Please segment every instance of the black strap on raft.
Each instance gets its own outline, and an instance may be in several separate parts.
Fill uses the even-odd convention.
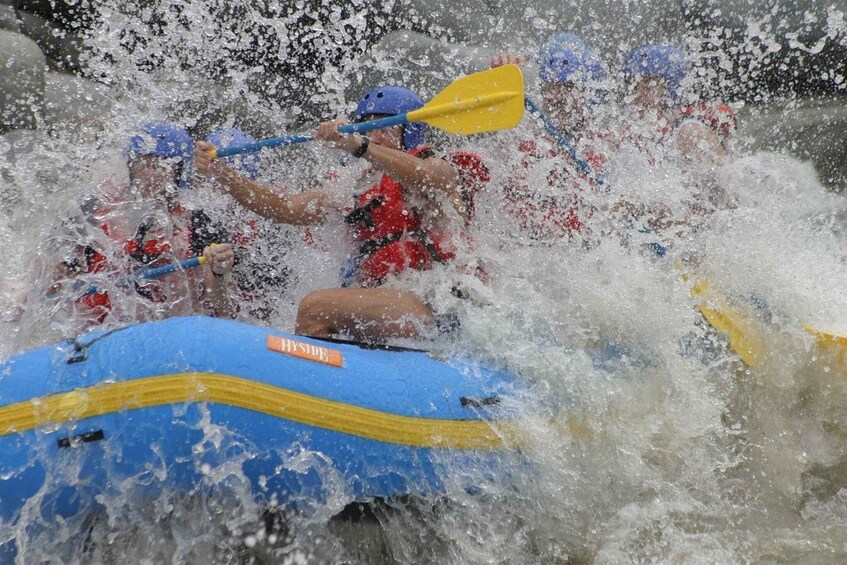
[[[377,350],[393,352],[411,352],[428,353],[428,350],[387,344],[378,342],[366,342],[347,339],[319,337],[306,336],[312,339],[330,343],[348,345],[354,346],[366,350]]]
[[[478,407],[493,406],[497,405],[501,402],[501,398],[497,395],[489,397],[483,398],[463,397],[465,396],[460,397],[460,402],[462,407]]]
[[[64,341],[68,342],[71,346],[73,351],[67,359],[67,364],[72,364],[82,362],[87,360],[89,347],[95,343],[115,333],[123,331],[133,326],[131,325],[123,327],[114,328],[86,341],[81,341],[77,338],[69,338]]]
[[[102,440],[106,438],[102,429],[75,435],[71,437],[58,439],[57,442],[59,448],[69,448],[84,443],[94,442]]]

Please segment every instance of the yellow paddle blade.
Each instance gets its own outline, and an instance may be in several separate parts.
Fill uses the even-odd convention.
[[[748,315],[746,316],[733,306],[705,281],[699,281],[690,289],[691,296],[699,300],[698,309],[703,317],[709,324],[727,337],[731,348],[747,366],[755,367],[764,360],[766,351],[765,337],[760,327],[756,326]],[[818,351],[838,360],[843,371],[847,370],[847,336],[836,334],[808,325],[804,325],[804,330],[814,336]],[[678,262],[675,267],[680,271],[682,280],[687,282],[691,277]]]
[[[831,358],[838,360],[840,371],[843,372],[847,367],[847,337],[829,332],[806,325],[804,327],[805,331],[813,335],[815,338],[818,351],[825,354]]]
[[[804,329],[807,333],[814,335],[819,342],[847,349],[847,337],[822,330],[806,325],[805,324]]]
[[[709,324],[727,337],[731,348],[747,366],[754,367],[760,364],[764,358],[765,346],[763,335],[750,321],[710,288],[707,283],[701,282],[692,287],[691,295],[701,300],[698,306],[700,313]]]
[[[463,135],[481,133],[513,128],[521,121],[524,110],[524,82],[521,70],[515,65],[506,65],[464,77],[453,82],[443,90],[422,108],[408,113],[407,118],[409,122],[424,122],[450,133]]]
[[[736,309],[731,306],[727,301],[704,281],[700,281],[692,286],[690,292],[692,297],[698,299],[698,309],[705,320],[728,339],[730,347],[748,367],[755,367],[763,361],[765,356],[765,342],[763,333],[746,317]],[[676,268],[680,270],[682,280],[687,282],[691,276],[683,270],[682,264],[676,263]]]

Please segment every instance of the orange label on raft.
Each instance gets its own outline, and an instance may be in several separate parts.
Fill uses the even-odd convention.
[[[343,367],[343,354],[339,351],[308,343],[296,341],[285,337],[267,335],[267,349],[304,359],[321,363],[337,367]]]

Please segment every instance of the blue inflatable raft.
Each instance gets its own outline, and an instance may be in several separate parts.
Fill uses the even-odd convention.
[[[514,446],[509,424],[516,384],[512,378],[468,360],[440,361],[421,351],[369,349],[354,345],[310,339],[241,323],[203,317],[189,317],[136,325],[26,352],[0,365],[0,520],[7,525],[20,519],[22,510],[38,506],[38,517],[71,516],[94,509],[105,492],[130,491],[133,497],[154,496],[166,489],[176,493],[201,491],[211,481],[248,480],[253,497],[269,504],[318,503],[335,494],[355,500],[402,495],[428,495],[442,491],[446,475],[455,480],[455,469],[467,471],[468,488],[488,475]]]

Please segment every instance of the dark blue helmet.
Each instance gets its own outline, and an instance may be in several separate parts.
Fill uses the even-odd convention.
[[[574,34],[566,33],[561,33],[553,36],[541,47],[539,55],[539,78],[545,82],[571,82],[579,84],[602,81],[606,78],[606,74],[599,59],[593,55],[583,40]]]
[[[403,87],[389,86],[381,86],[373,89],[364,95],[357,106],[354,120],[360,121],[364,115],[380,114],[392,116],[403,114],[422,108],[424,104],[420,98],[412,91]],[[423,143],[427,126],[422,123],[409,123],[404,126],[403,143],[405,149],[410,150],[414,149]]]
[[[130,138],[125,154],[128,162],[140,156],[153,156],[163,158],[172,158],[179,159],[182,164],[182,168],[177,186],[181,189],[187,187],[191,180],[194,148],[194,143],[185,128],[169,123],[163,123],[157,124],[149,123],[142,126],[141,131]]]
[[[684,52],[680,49],[673,46],[648,44],[633,50],[627,58],[624,64],[624,72],[628,79],[634,79],[641,76],[663,78],[667,82],[668,90],[668,99],[674,104],[678,103],[681,94],[680,90],[682,82],[690,69],[690,64]]]
[[[205,138],[205,141],[211,143],[220,149],[251,143],[256,141],[254,137],[236,128],[220,130],[214,132]],[[258,152],[250,152],[224,157],[224,161],[233,168],[245,174],[254,181],[258,176],[261,159]]]

